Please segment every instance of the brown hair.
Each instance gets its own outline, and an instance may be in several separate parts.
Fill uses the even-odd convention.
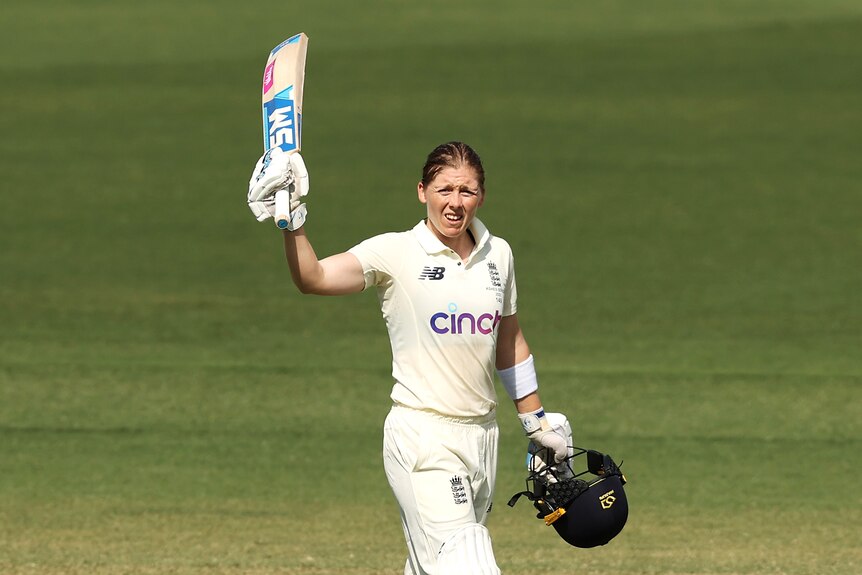
[[[462,142],[454,141],[437,146],[428,156],[422,172],[422,184],[427,187],[445,167],[456,168],[462,166],[469,166],[475,170],[481,191],[484,191],[485,175],[480,157],[470,146]]]

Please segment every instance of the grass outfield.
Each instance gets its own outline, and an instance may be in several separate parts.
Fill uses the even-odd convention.
[[[862,6],[851,0],[574,2],[289,2],[88,2],[11,0],[0,23],[0,238],[0,573],[14,575],[96,574],[401,574],[405,552],[396,510],[381,467],[382,421],[388,409],[389,347],[373,294],[311,299],[293,290],[274,228],[255,224],[243,201],[248,175],[260,152],[259,83],[268,50],[293,32],[310,34],[303,151],[311,173],[309,232],[320,255],[342,250],[377,232],[410,228],[423,214],[413,192],[425,154],[441,141],[463,138],[483,154],[489,197],[479,216],[512,244],[518,263],[519,317],[537,359],[545,406],[570,414],[578,443],[624,458],[632,516],[622,534],[604,549],[574,551],[536,520],[524,501],[512,511],[504,503],[523,486],[523,440],[511,407],[500,406],[502,438],[496,505],[489,524],[503,572],[659,574],[854,575],[862,571],[862,497],[853,486],[862,469],[862,163]]]

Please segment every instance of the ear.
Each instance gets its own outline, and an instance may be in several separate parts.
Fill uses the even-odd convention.
[[[481,207],[483,205],[485,198],[485,193],[484,188],[480,193],[477,207]]]
[[[423,204],[427,204],[427,199],[425,189],[423,184],[420,180],[417,187],[417,193],[419,201]]]

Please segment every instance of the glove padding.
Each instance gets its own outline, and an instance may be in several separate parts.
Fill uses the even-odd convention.
[[[534,412],[518,414],[520,420],[527,436],[534,445],[541,449],[547,449],[554,454],[554,463],[559,463],[564,460],[569,456],[569,441],[554,429],[549,422],[543,409],[541,408]]]
[[[290,219],[287,229],[293,231],[302,226],[306,220],[307,209],[301,199],[309,193],[309,177],[304,161],[299,153],[287,153],[275,146],[262,155],[257,163],[250,179],[247,199],[249,207],[257,220],[262,221],[275,216],[275,193],[284,190],[289,193],[289,201]]]

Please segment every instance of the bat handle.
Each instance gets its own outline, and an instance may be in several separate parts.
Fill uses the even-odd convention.
[[[290,220],[290,195],[288,190],[281,190],[275,193],[275,222],[277,227],[283,230],[287,228]]]

